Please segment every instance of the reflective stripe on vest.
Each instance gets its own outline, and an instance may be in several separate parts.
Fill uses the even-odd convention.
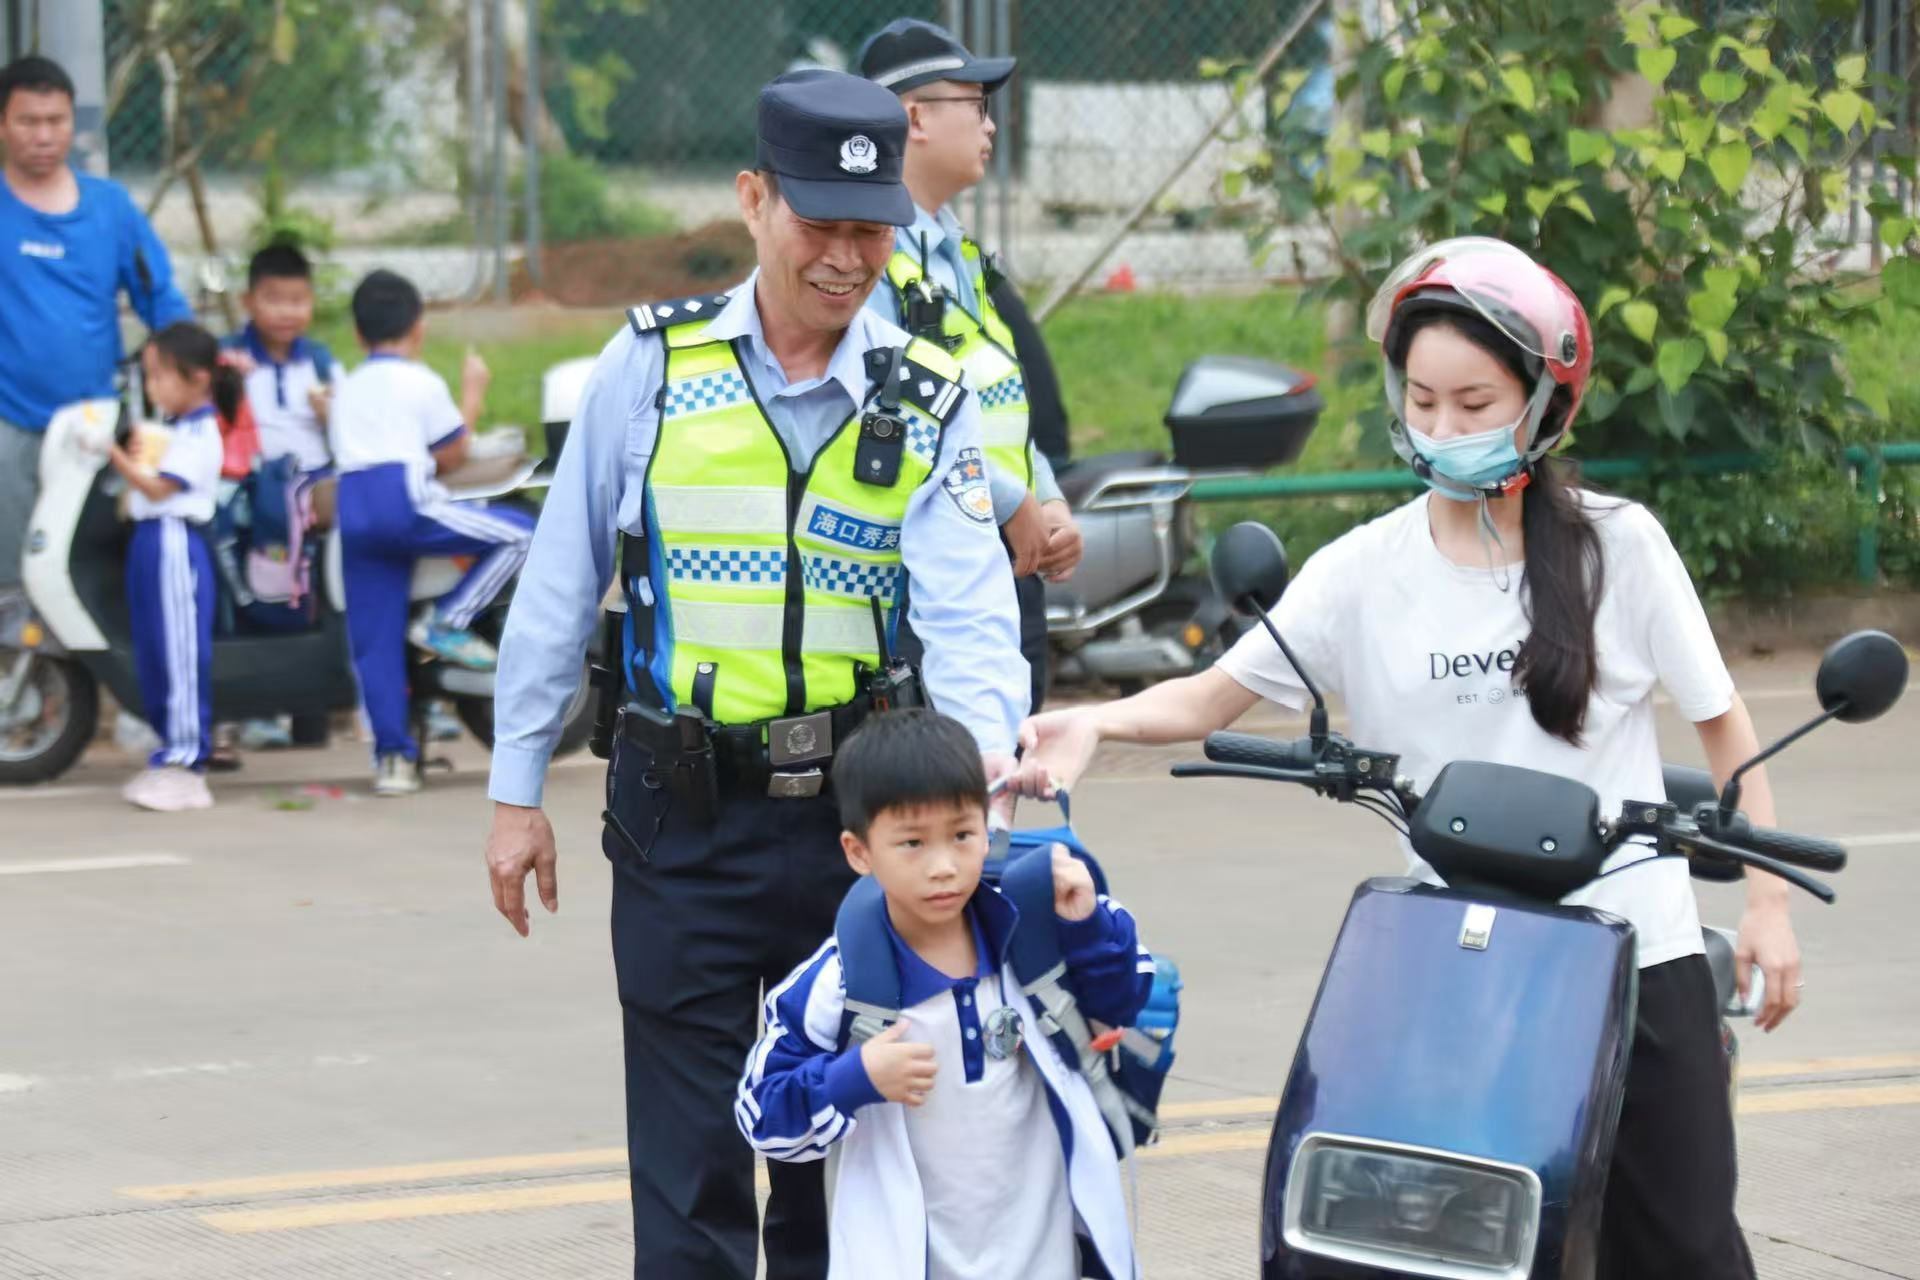
[[[843,705],[856,696],[855,664],[876,667],[881,657],[871,601],[878,600],[889,623],[902,591],[901,529],[910,498],[932,475],[945,423],[963,398],[957,365],[930,343],[910,343],[906,356],[932,377],[915,375],[901,388],[899,413],[908,425],[897,482],[885,488],[853,479],[860,414],[840,426],[805,471],[795,471],[731,343],[707,339],[704,320],[663,330],[667,353],[658,435],[646,477],[656,595],[666,613],[655,633],[671,641],[664,674],[674,706],[691,702],[696,667],[715,663],[711,717],[733,725]]]
[[[1013,335],[998,315],[986,291],[979,250],[971,241],[962,239],[962,253],[967,262],[981,314],[975,317],[949,293],[941,327],[954,358],[968,375],[981,409],[983,452],[990,468],[1016,475],[1030,492],[1035,486],[1028,404],[1024,381],[1014,350]],[[904,317],[906,291],[922,278],[918,256],[898,249],[887,266]]]

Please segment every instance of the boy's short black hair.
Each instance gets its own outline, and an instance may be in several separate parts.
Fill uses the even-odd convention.
[[[264,279],[297,279],[311,281],[313,273],[310,261],[299,249],[289,244],[271,244],[257,251],[248,262],[247,289],[255,289]]]
[[[370,273],[359,283],[352,296],[351,307],[357,333],[368,346],[402,339],[411,331],[423,312],[424,304],[418,289],[402,275],[381,268]]]
[[[840,749],[833,766],[832,779],[844,828],[864,840],[875,818],[888,811],[942,803],[987,807],[987,783],[980,751],[970,733],[958,721],[925,708],[878,713],[867,720]]]
[[[0,113],[4,113],[15,91],[63,93],[72,102],[76,95],[75,87],[70,77],[60,65],[52,60],[38,55],[27,55],[16,59],[0,70]]]

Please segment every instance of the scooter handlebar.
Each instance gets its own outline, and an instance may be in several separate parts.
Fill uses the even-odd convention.
[[[1739,843],[1763,855],[1787,864],[1829,873],[1842,871],[1847,863],[1847,851],[1844,846],[1832,841],[1781,830],[1756,826],[1751,828]]]
[[[1204,753],[1207,759],[1217,763],[1253,766],[1259,768],[1292,771],[1313,770],[1319,755],[1308,738],[1280,741],[1254,735],[1227,731],[1218,731],[1208,735],[1204,743]]]

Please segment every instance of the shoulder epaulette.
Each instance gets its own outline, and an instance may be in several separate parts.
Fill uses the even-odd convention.
[[[634,307],[626,312],[631,329],[638,335],[684,323],[711,320],[727,305],[730,296],[725,293],[697,295]]]
[[[939,346],[914,338],[906,345],[899,369],[897,395],[943,424],[947,423],[965,399],[966,389],[962,384],[960,367]],[[868,352],[870,375],[877,378],[889,359],[891,348],[876,348]]]

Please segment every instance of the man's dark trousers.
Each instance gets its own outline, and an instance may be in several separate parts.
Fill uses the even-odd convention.
[[[759,1030],[761,990],[776,985],[830,937],[838,905],[854,878],[839,845],[840,823],[831,797],[779,801],[747,787],[723,788],[717,818],[709,827],[692,821],[670,791],[649,785],[645,751],[619,739],[610,775],[609,807],[648,855],[644,860],[609,829],[602,842],[613,868],[612,943],[624,1021],[628,1136],[635,1247],[634,1280],[753,1280],[756,1258],[754,1156],[733,1120],[736,1087]],[[764,1225],[768,1280],[822,1280],[828,1268],[823,1163],[769,1162],[771,1193]]]

